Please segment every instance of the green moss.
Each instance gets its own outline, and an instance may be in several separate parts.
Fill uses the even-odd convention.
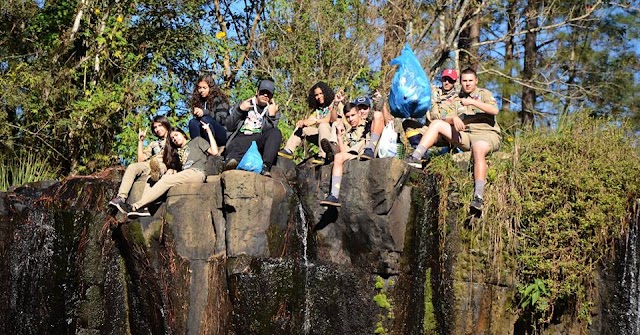
[[[425,288],[424,292],[425,300],[425,310],[423,326],[425,332],[430,333],[435,333],[437,327],[434,310],[434,307],[432,299],[431,274],[431,268],[428,268],[426,272]]]
[[[135,221],[137,222],[131,222],[129,225],[128,234],[131,239],[133,244],[139,246],[144,246],[146,249],[149,246],[143,232],[142,227],[142,226],[139,221]]]
[[[520,292],[525,292],[527,287],[533,283],[543,281],[548,292],[543,295],[529,296],[530,303],[517,312],[534,315],[534,327],[541,326],[553,318],[552,313],[561,313],[565,310],[574,310],[584,324],[588,324],[589,308],[593,303],[594,274],[598,266],[610,256],[613,243],[627,228],[626,216],[633,201],[640,196],[640,150],[632,145],[637,142],[637,135],[618,123],[592,119],[582,114],[576,114],[559,125],[557,129],[544,129],[520,133],[505,144],[506,155],[494,155],[488,159],[488,183],[484,193],[484,212],[480,218],[468,219],[468,206],[473,190],[472,172],[458,169],[448,155],[433,159],[429,168],[438,177],[439,194],[457,193],[457,205],[443,200],[439,209],[442,222],[450,218],[456,218],[464,253],[458,259],[491,278],[501,278],[507,269],[518,269],[515,280],[522,285]],[[441,235],[448,236],[447,225],[440,225]],[[523,301],[521,297],[515,297],[515,301]]]

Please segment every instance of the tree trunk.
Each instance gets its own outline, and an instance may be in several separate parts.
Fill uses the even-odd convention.
[[[387,9],[389,10],[389,14],[387,17],[384,34],[384,42],[382,54],[382,69],[384,76],[384,81],[382,84],[383,91],[388,91],[395,71],[389,64],[392,59],[398,56],[406,41],[406,29],[409,18],[407,15],[407,0],[401,0],[394,3],[387,3]]]
[[[478,53],[478,48],[477,43],[479,42],[480,30],[480,13],[473,7],[469,9],[474,13],[468,18],[469,24],[461,33],[459,40],[460,56],[459,54],[460,64],[460,68],[461,70],[468,67],[477,70],[479,62]],[[476,3],[471,6],[480,6],[483,4]]]
[[[524,83],[531,83],[536,65],[537,51],[537,45],[536,43],[538,23],[538,14],[539,0],[528,0],[526,11],[527,25],[526,27],[527,31],[525,38],[525,57],[522,78]],[[536,98],[536,92],[532,85],[527,85],[523,87],[522,96],[522,108],[519,116],[523,127],[534,127],[534,114]]]
[[[512,76],[514,53],[514,35],[517,22],[516,21],[517,9],[516,0],[509,0],[507,11],[507,35],[509,36],[505,44],[505,75]],[[511,107],[510,105],[511,101],[509,85],[503,85],[502,96],[502,111],[509,111]]]

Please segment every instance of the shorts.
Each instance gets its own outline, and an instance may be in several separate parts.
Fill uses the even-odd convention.
[[[500,147],[501,137],[498,133],[491,131],[479,131],[464,131],[459,133],[460,137],[459,142],[452,141],[455,146],[465,151],[470,151],[472,146],[475,142],[482,141],[489,143],[491,147],[491,152],[497,151]]]

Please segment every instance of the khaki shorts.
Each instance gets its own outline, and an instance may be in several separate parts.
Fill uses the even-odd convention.
[[[459,141],[453,138],[452,142],[455,146],[465,151],[470,151],[472,146],[475,142],[482,141],[489,143],[491,147],[491,152],[495,152],[500,148],[501,136],[495,132],[491,131],[479,131],[471,131],[470,132],[464,131],[459,133],[460,135]]]

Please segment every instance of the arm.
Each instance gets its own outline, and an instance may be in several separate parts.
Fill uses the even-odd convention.
[[[145,130],[139,130],[138,135],[137,159],[138,162],[143,162],[148,158],[145,152],[144,151],[143,144],[144,140],[146,137],[147,128],[143,129]]]
[[[213,134],[210,128],[208,123],[201,122],[203,129],[206,131],[209,138],[209,142],[210,146],[207,150],[207,153],[210,155],[215,156],[219,154],[219,150]]]
[[[335,122],[338,118],[338,114],[340,110],[344,107],[344,100],[345,98],[344,93],[341,88],[336,94],[333,101],[330,106],[330,114],[329,112],[330,117],[329,122]]]
[[[251,98],[238,103],[232,110],[230,114],[226,121],[226,127],[229,132],[232,132],[236,130],[241,122],[245,120],[248,112],[251,107]]]
[[[467,106],[471,105],[479,109],[485,113],[493,115],[497,115],[499,111],[497,104],[494,97],[489,91],[484,89],[480,89],[480,99],[466,98],[461,98],[460,101],[463,106]]]

